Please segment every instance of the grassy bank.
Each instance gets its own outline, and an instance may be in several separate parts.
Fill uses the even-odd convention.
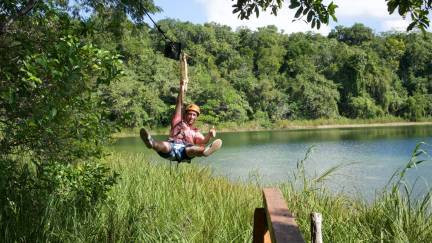
[[[145,155],[116,154],[106,159],[106,163],[121,174],[121,179],[111,192],[108,203],[99,205],[93,212],[89,212],[83,216],[78,216],[73,211],[65,212],[62,206],[54,203],[47,213],[44,231],[49,241],[101,242],[251,242],[254,208],[262,206],[259,182],[252,178],[248,184],[233,183],[222,177],[212,176],[209,169],[191,164],[183,164],[178,167],[165,164],[148,162]],[[431,202],[429,194],[418,202],[400,195],[399,190],[391,190],[378,196],[374,202],[366,203],[360,199],[355,199],[342,195],[335,195],[320,187],[320,178],[306,178],[301,162],[299,168],[294,174],[293,180],[278,186],[282,191],[289,207],[296,215],[302,232],[307,239],[309,235],[309,213],[313,211],[323,213],[323,233],[325,242],[432,242],[432,221],[430,212]]]
[[[369,126],[392,125],[401,126],[405,125],[428,124],[432,124],[432,118],[426,118],[414,122],[397,117],[387,116],[389,117],[384,117],[372,119],[357,119],[341,118],[327,119],[305,120],[280,120],[275,122],[263,121],[250,121],[243,123],[230,122],[219,124],[215,126],[219,132],[250,131],[272,130],[289,129],[307,129],[326,128],[349,127],[365,127]],[[126,128],[114,134],[114,137],[125,137],[138,136],[140,127],[131,129]],[[152,134],[168,134],[169,128],[167,127],[159,127],[155,128],[151,128]],[[210,125],[202,123],[198,119],[197,125],[201,130],[205,132],[209,129]]]
[[[107,163],[113,168],[121,173],[121,180],[110,193],[108,204],[102,205],[92,213],[80,218],[68,213],[70,221],[68,231],[63,228],[49,228],[49,235],[54,237],[50,240],[59,241],[86,242],[200,242],[245,242],[250,241],[252,230],[253,209],[259,205],[261,201],[258,188],[252,185],[233,184],[222,178],[212,177],[209,169],[190,165],[182,165],[177,168],[166,164],[149,163],[143,155],[118,154],[108,158]],[[53,217],[51,225],[56,225],[57,217]],[[53,209],[54,213],[60,209]]]

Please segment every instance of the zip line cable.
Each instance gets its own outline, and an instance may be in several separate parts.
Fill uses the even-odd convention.
[[[166,36],[165,32],[161,29],[159,25],[157,25],[150,15],[148,10],[142,5],[140,3],[140,7],[142,7],[145,13],[150,19],[153,23],[156,28],[161,34],[165,39],[169,41],[165,47],[165,53],[164,51],[165,56],[173,59],[178,60],[180,57],[181,49],[181,43],[172,41],[171,39]]]
[[[164,37],[166,39],[173,43],[175,42],[173,41],[165,35],[165,32],[161,29],[159,25],[157,25],[148,12],[148,11],[145,7],[140,5],[141,8],[142,6],[144,13],[145,11],[145,13],[150,19],[153,23],[154,25],[157,29]]]
[[[149,17],[151,21],[159,32],[165,39],[166,47],[165,45],[164,55],[169,58],[177,60],[180,58],[180,55],[182,47],[181,43],[171,40],[160,27],[153,19],[146,8],[143,3],[139,2],[139,8]],[[128,7],[120,0],[119,0],[119,4],[126,8]]]

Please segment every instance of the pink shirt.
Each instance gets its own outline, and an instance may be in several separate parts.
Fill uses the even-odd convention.
[[[204,141],[204,136],[200,133],[198,128],[189,126],[187,123],[182,120],[172,127],[170,133],[169,140],[172,140],[176,142],[182,142],[186,144],[202,144],[203,139]]]

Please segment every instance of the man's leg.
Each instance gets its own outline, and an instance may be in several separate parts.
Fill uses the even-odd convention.
[[[187,147],[185,148],[186,152],[186,155],[190,158],[196,157],[200,157],[203,156],[203,153],[205,149],[206,148],[202,145],[192,145],[194,146]]]
[[[186,147],[186,155],[191,158],[195,157],[208,156],[210,155],[221,148],[222,144],[222,140],[221,139],[217,139],[209,145],[205,147],[202,145],[195,145],[190,147]]]
[[[143,141],[147,147],[152,149],[158,152],[167,153],[169,153],[171,150],[171,145],[169,142],[163,141],[157,141],[153,139],[146,129],[142,128],[140,131],[140,136]]]
[[[155,152],[169,153],[171,150],[171,144],[169,142],[163,141],[155,141],[153,145],[153,150],[157,151]]]

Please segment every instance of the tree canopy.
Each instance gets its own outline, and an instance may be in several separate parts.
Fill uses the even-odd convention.
[[[0,86],[0,195],[0,231],[5,233],[0,236],[1,241],[59,241],[56,237],[46,240],[53,228],[44,224],[44,214],[54,202],[60,204],[65,212],[73,212],[79,215],[85,213],[99,202],[106,199],[108,190],[116,181],[117,176],[98,160],[105,154],[104,147],[117,127],[116,122],[111,119],[111,109],[101,95],[103,87],[108,86],[122,75],[123,63],[118,52],[93,43],[97,36],[107,35],[120,37],[117,27],[127,20],[126,14],[130,16],[139,24],[142,14],[141,6],[145,6],[152,11],[157,10],[152,1],[32,1],[0,1]],[[87,20],[83,11],[91,11],[90,17],[105,19],[112,32],[96,33],[97,27]],[[57,226],[66,227],[64,222]]]

